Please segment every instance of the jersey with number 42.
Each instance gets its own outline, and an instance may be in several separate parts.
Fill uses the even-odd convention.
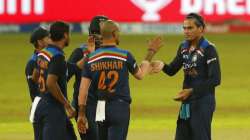
[[[103,93],[106,94],[112,94],[111,98],[116,99],[120,99],[126,101],[130,103],[131,101],[130,91],[129,84],[129,73],[134,74],[138,71],[138,67],[136,61],[132,55],[129,51],[120,49],[115,46],[106,46],[98,49],[94,52],[88,55],[88,59],[85,63],[84,68],[82,72],[82,77],[88,78],[91,80],[91,84],[88,97],[88,102],[92,100],[97,101],[98,97],[99,91],[108,91],[108,93]]]

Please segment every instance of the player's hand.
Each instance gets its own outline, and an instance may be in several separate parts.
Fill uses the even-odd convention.
[[[156,36],[156,37],[148,41],[148,50],[151,51],[155,52],[155,53],[159,51],[159,50],[163,45],[163,41],[161,36]]]
[[[83,58],[76,62],[76,64],[79,69],[83,69],[84,64],[85,60],[84,56]]]
[[[95,51],[95,40],[94,36],[90,36],[92,35],[88,36],[88,40],[87,43],[88,41],[87,48],[90,53]]]
[[[66,107],[65,108],[68,118],[72,118],[76,116],[76,112],[74,108],[69,104],[68,104],[64,106]]]
[[[83,116],[79,115],[77,121],[77,125],[79,133],[85,134],[87,129],[88,129],[88,122],[86,116]]]
[[[190,88],[188,89],[183,89],[180,93],[179,92],[177,96],[173,98],[175,101],[185,101],[191,94],[193,90],[194,89]]]
[[[162,71],[163,68],[165,64],[163,64],[165,63],[159,60],[151,62],[151,64],[150,64],[152,68],[152,71],[151,69],[150,74],[159,73],[161,71]]]

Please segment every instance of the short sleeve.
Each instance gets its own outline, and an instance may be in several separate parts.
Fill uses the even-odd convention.
[[[53,57],[50,62],[49,65],[48,70],[48,74],[53,74],[59,77],[60,76],[64,75],[67,68],[65,60],[65,57],[62,55],[58,55],[54,57]]]
[[[130,73],[133,74],[137,73],[139,69],[135,59],[131,53],[129,52],[128,51],[127,58],[127,66]]]

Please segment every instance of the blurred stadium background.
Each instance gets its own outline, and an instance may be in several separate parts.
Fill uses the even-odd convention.
[[[0,140],[33,140],[33,131],[31,125],[28,121],[29,109],[31,104],[24,74],[24,68],[33,51],[33,47],[29,43],[30,32],[35,28],[39,26],[48,26],[48,23],[58,20],[63,20],[71,23],[72,30],[71,43],[69,47],[65,49],[66,56],[69,56],[73,49],[77,47],[86,40],[88,29],[88,23],[93,16],[98,15],[105,15],[114,20],[120,23],[122,31],[120,47],[131,51],[135,56],[138,62],[142,61],[146,50],[146,41],[156,34],[162,34],[166,44],[155,58],[169,62],[175,55],[178,44],[182,41],[182,21],[185,15],[190,12],[197,12],[203,15],[207,22],[207,32],[205,36],[212,42],[216,44],[220,57],[222,73],[222,84],[217,89],[217,108],[213,122],[213,140],[250,140],[250,85],[249,87],[250,79],[249,71],[250,65],[250,43],[249,39],[250,31],[250,0],[137,0],[123,0],[119,1],[113,0],[21,0],[0,0],[0,59],[1,67],[0,72],[1,76],[0,85]],[[169,140],[173,139],[176,125],[176,120],[180,103],[175,103],[172,99],[181,88],[182,78],[182,70],[174,77],[168,77],[162,73],[155,75],[146,77],[143,81],[137,81],[130,77],[130,83],[133,101],[131,107],[132,113],[130,126],[128,140]],[[72,91],[72,81],[70,81],[68,88],[68,94],[71,99]]]

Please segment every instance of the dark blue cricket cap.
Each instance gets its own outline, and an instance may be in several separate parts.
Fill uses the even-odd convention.
[[[39,27],[35,29],[32,33],[30,39],[30,43],[34,44],[35,45],[37,41],[42,39],[47,36],[49,36],[49,31],[42,27]]]

